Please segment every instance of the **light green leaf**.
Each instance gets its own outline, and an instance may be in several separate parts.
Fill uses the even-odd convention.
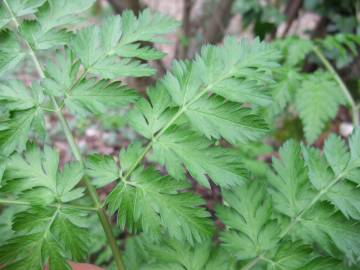
[[[320,134],[328,121],[335,117],[338,110],[339,105],[346,103],[340,88],[337,83],[333,81],[332,77],[326,73],[318,72],[308,76],[297,91],[295,103],[296,107],[304,126],[304,130],[306,139],[309,144],[312,144]]]
[[[82,214],[76,211],[67,209],[63,209],[58,215],[56,219],[53,224],[53,231],[54,235],[64,243],[66,257],[70,258],[76,261],[82,260],[86,257],[88,250],[88,241],[89,239],[87,233],[86,228],[76,225],[72,220],[82,215]]]
[[[154,142],[153,147],[154,151],[153,158],[161,164],[165,165],[170,175],[176,178],[184,178],[183,169],[182,164],[197,181],[205,187],[209,187],[208,176],[217,184],[223,187],[229,187],[243,183],[245,171],[237,157],[236,152],[224,148],[216,147],[210,147],[211,142],[205,139],[194,132],[190,131],[184,127],[180,128],[175,127],[168,130],[158,139]]]
[[[131,167],[137,160],[140,157],[144,150],[140,142],[136,142],[131,144],[125,149],[126,148],[122,148],[119,154],[120,165],[123,172],[124,171],[128,171]]]
[[[331,206],[324,204],[319,204],[310,211],[306,213],[296,225],[291,234],[303,240],[308,243],[315,243],[331,255],[337,256],[339,250],[350,260],[354,261],[359,257],[360,251],[360,228],[359,224],[347,219],[339,213],[335,213]]]
[[[273,158],[272,163],[275,173],[270,173],[268,179],[271,189],[270,189],[272,196],[274,207],[278,212],[290,217],[294,218],[301,213],[301,212],[311,201],[315,194],[309,182],[307,171],[305,167],[303,159],[301,157],[300,145],[293,140],[289,140],[280,148],[279,153],[280,158]]]
[[[8,162],[5,173],[5,180],[11,185],[13,180],[16,184],[16,190],[21,191],[41,186],[47,188],[56,194],[56,180],[59,161],[59,154],[55,151],[48,147],[45,148],[43,153],[36,146],[30,146],[23,156],[19,154],[13,155]]]
[[[226,251],[221,248],[218,248],[212,245],[211,241],[205,241],[194,246],[190,246],[186,243],[181,242],[174,239],[169,238],[168,235],[164,235],[162,241],[159,243],[154,243],[147,237],[142,235],[127,239],[126,244],[125,257],[127,268],[135,270],[158,270],[162,269],[181,270],[235,270],[235,259],[229,255]]]
[[[344,266],[344,264],[340,261],[332,258],[326,257],[318,257],[320,258],[316,258],[307,264],[303,266],[296,269],[297,270],[326,270],[330,269],[339,270],[349,270],[354,269]]]
[[[25,149],[26,144],[29,138],[29,132],[34,121],[39,111],[34,108],[29,109],[21,111],[16,111],[12,112],[10,118],[0,121],[0,154],[7,156],[14,152],[15,150],[21,152]]]
[[[82,197],[83,196],[84,188],[74,188],[81,180],[84,174],[83,167],[79,162],[74,162],[65,164],[62,172],[58,172],[56,182],[56,191],[61,201],[64,202],[72,201]]]
[[[284,64],[290,67],[293,67],[302,63],[307,55],[308,54],[310,53],[313,47],[313,41],[305,39],[294,37],[288,37],[284,39],[279,39],[275,41],[272,45],[276,48],[282,51],[282,53]]]
[[[267,265],[267,270],[285,270],[283,269],[292,270],[298,270],[298,268],[303,266],[307,264],[315,255],[311,255],[312,251],[311,247],[303,244],[299,241],[297,242],[293,242],[287,241],[287,242],[280,244],[279,248],[274,255],[270,257],[270,261]]]
[[[86,163],[86,174],[93,178],[93,184],[98,187],[104,186],[114,181],[120,177],[120,172],[115,160],[109,156],[104,156],[95,154],[88,157]]]
[[[6,161],[5,157],[0,156],[0,189],[2,186],[2,182],[3,176],[6,166]],[[1,229],[0,231],[1,233]]]
[[[296,91],[301,83],[301,80],[303,75],[299,73],[296,69],[287,67],[282,67],[274,71],[274,78],[276,83],[272,85],[271,89],[272,93],[273,102],[269,109],[269,119],[272,121],[275,117],[283,112],[289,104],[294,103]]]
[[[16,39],[15,35],[9,31],[2,31],[0,34],[0,76],[16,67],[19,62],[24,58],[26,54],[22,52],[21,48]]]
[[[221,97],[213,95],[213,96],[206,98],[202,98],[192,104],[186,109],[185,114],[194,128],[198,130],[211,140],[211,138],[218,139],[224,138],[232,144],[243,143],[253,140],[257,140],[262,136],[263,136],[268,129],[266,124],[262,118],[246,108],[242,108],[236,103],[228,102]]]
[[[132,58],[133,57],[141,59],[150,61],[151,60],[155,60],[163,58],[166,54],[154,48],[150,47],[140,47],[140,44],[135,43],[133,44],[120,45],[117,49],[116,52],[117,55],[124,57]]]
[[[64,45],[69,43],[72,33],[68,32],[64,30],[58,30],[52,29],[45,32],[41,25],[37,22],[33,21],[26,21],[21,24],[20,29],[21,34],[29,43],[33,49],[38,50],[45,50]]]
[[[17,235],[10,239],[4,245],[0,247],[0,262],[5,265],[5,269],[19,269],[23,270],[27,269],[42,270],[45,265],[49,264],[49,266],[59,270],[72,269],[67,262],[68,259],[78,260],[83,259],[87,249],[86,244],[86,240],[87,236],[84,229],[72,223],[71,218],[69,213],[61,209],[37,207],[33,207],[15,215],[13,226],[16,231]]]
[[[344,171],[347,167],[350,159],[350,155],[349,150],[344,141],[339,137],[333,134],[331,134],[326,140],[324,146],[324,152],[326,159],[331,167],[335,174],[338,175],[344,172]]]
[[[7,0],[7,2],[12,11],[16,17],[32,14],[37,12],[38,8],[43,5],[46,1],[47,0]],[[4,3],[0,3],[1,8],[0,9],[0,28],[1,28],[7,24],[11,19],[11,17],[8,13],[5,8]]]
[[[24,154],[25,155],[15,154],[10,157],[7,163],[4,178],[6,189],[15,193],[24,192],[30,192],[38,187],[38,190],[44,189],[48,191],[43,198],[32,198],[36,201],[51,203],[56,200],[67,202],[77,199],[83,196],[84,188],[75,188],[83,176],[83,167],[78,163],[72,163],[66,165],[61,173],[58,169],[59,163],[59,154],[54,150],[46,146],[43,153],[36,146],[30,146]],[[31,199],[31,196],[26,197]]]
[[[151,49],[139,47],[139,43],[132,44],[130,43],[141,41],[155,41],[155,37],[163,35],[173,30],[176,26],[173,20],[168,17],[156,13],[152,13],[148,10],[144,10],[137,19],[131,11],[125,11],[122,16],[115,16],[109,17],[103,22],[101,26],[93,26],[80,30],[72,42],[72,48],[75,53],[80,59],[89,72],[107,78],[112,79],[129,76],[137,77],[154,75],[155,70],[147,65],[137,61],[133,61],[132,57],[147,59],[157,59],[162,56],[157,52]]]
[[[42,100],[42,98],[38,99],[39,98],[36,92],[32,89],[27,89],[22,82],[13,80],[6,83],[0,84],[0,104],[2,103],[10,110],[23,110],[30,109],[38,105]]]
[[[157,72],[152,68],[147,65],[148,64],[143,64],[139,61],[126,58],[120,60],[115,56],[110,56],[97,62],[93,67],[89,68],[89,72],[107,79],[113,79],[125,77],[146,77],[154,75]]]
[[[137,19],[131,11],[127,11],[123,12],[122,17],[122,31],[121,44],[127,44],[132,43],[138,41],[161,42],[166,41],[161,37],[164,35],[175,30],[180,24],[170,17],[157,13],[152,12],[148,9],[146,9],[140,13]]]
[[[261,106],[269,106],[272,102],[272,98],[270,94],[260,85],[256,81],[250,80],[243,80],[232,78],[218,82],[213,86],[212,91],[221,96],[226,97],[226,99],[236,102],[244,103],[248,103]]]
[[[65,0],[61,1],[53,0],[48,0],[46,4],[42,7],[37,15],[38,16],[38,20],[42,27],[42,31],[45,33],[51,29],[69,24],[72,24],[78,22],[78,18],[76,15],[90,8],[96,0]]]
[[[54,61],[47,64],[45,70],[46,78],[42,82],[46,92],[52,95],[57,96],[62,96],[65,92],[69,92],[74,85],[78,74],[79,70],[80,63],[74,59],[74,57],[70,50],[66,49],[64,53],[60,51],[57,52]]]
[[[257,39],[250,41],[247,39],[243,39],[238,42],[233,36],[225,38],[223,47],[208,46],[204,46],[201,51],[201,55],[197,57],[194,64],[196,67],[195,69],[200,72],[202,81],[207,85],[215,84],[222,80],[223,80],[233,77],[241,79],[254,80],[257,82],[260,89],[263,89],[264,84],[268,84],[273,82],[271,78],[270,70],[278,67],[278,61],[280,57],[279,51],[275,49],[271,46]]]
[[[276,247],[279,240],[279,227],[275,220],[271,220],[272,211],[271,200],[267,197],[265,197],[266,193],[265,189],[261,184],[254,182],[250,182],[229,191],[224,191],[223,196],[229,207],[219,207],[216,212],[222,221],[226,225],[227,229],[221,236],[224,246],[238,258],[243,260],[253,258]]]
[[[352,170],[359,169],[359,167],[348,168],[348,163],[350,158],[350,154],[346,146],[342,140],[334,135],[332,135],[325,141],[325,154],[326,160],[317,149],[304,147],[304,155],[309,171],[309,176],[312,183],[319,191],[326,190],[326,199],[333,203],[346,217],[350,217],[359,220],[360,218],[360,203],[358,199],[360,195],[360,190],[357,185],[345,179]]]
[[[187,241],[191,243],[199,242],[210,237],[212,233],[212,226],[208,218],[209,214],[200,206],[205,203],[201,198],[188,192],[181,192],[189,186],[186,182],[181,181],[177,181],[167,176],[162,176],[151,168],[144,171],[140,170],[133,173],[129,182],[120,182],[107,197],[106,201],[111,212],[118,211],[118,222],[122,228],[126,226],[129,230],[134,232],[141,228],[145,231],[144,232],[153,238],[158,238],[161,230],[162,225],[171,237],[183,241]]]
[[[128,119],[129,123],[135,130],[146,138],[150,138],[157,132],[166,125],[166,123],[170,120],[174,113],[174,112],[168,107],[172,105],[170,96],[159,82],[155,87],[148,89],[147,94],[149,100],[141,98],[136,102],[134,109],[129,112]]]
[[[104,113],[109,109],[119,108],[125,106],[134,101],[137,97],[136,92],[124,86],[122,86],[117,82],[112,82],[105,80],[98,81],[94,78],[89,80],[84,80],[71,89],[67,94],[65,99],[65,103],[74,114],[80,114],[93,113],[97,114]]]

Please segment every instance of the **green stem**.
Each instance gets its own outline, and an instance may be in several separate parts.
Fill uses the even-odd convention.
[[[360,124],[360,114],[359,109],[356,104],[349,90],[343,81],[335,70],[331,64],[326,58],[320,49],[316,46],[315,47],[314,45],[313,50],[325,67],[332,75],[340,87],[351,108],[352,112],[352,118],[354,126],[359,126]]]
[[[87,178],[84,178],[84,181],[87,188],[91,197],[95,204],[99,218],[103,227],[105,233],[112,251],[115,263],[117,266],[118,270],[125,270],[122,260],[121,256],[120,251],[116,245],[116,241],[111,229],[111,225],[107,216],[104,210],[101,206],[96,190],[91,184]],[[51,101],[53,104],[56,111],[56,114],[62,126],[67,140],[69,144],[73,154],[78,161],[84,165],[84,161],[77,145],[69,127],[66,121],[56,100],[53,96],[50,96]],[[25,38],[22,38],[34,63],[39,76],[43,79],[45,76],[39,61],[32,48]],[[7,0],[3,0],[4,3],[16,27],[18,35],[20,35],[18,30],[19,26],[19,23],[7,2]]]
[[[67,204],[59,204],[53,203],[51,204],[46,205],[53,208],[56,208],[60,206],[60,207],[66,209],[73,209],[77,210],[93,212],[97,212],[98,210],[97,208],[79,205]],[[0,199],[0,205],[10,205],[27,206],[31,206],[31,203],[26,201],[13,200],[7,199]]]
[[[243,267],[242,266],[241,270],[249,270],[253,268],[251,267],[254,267],[261,259],[261,257],[259,256],[255,258],[248,263]]]

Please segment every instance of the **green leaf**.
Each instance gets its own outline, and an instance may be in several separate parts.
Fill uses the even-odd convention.
[[[0,102],[4,104],[9,110],[23,110],[30,109],[38,105],[42,100],[40,96],[40,101],[36,92],[34,90],[36,89],[27,89],[22,82],[13,80],[6,83],[0,84]]]
[[[119,108],[125,106],[134,101],[137,97],[136,92],[124,86],[122,86],[117,82],[112,82],[105,80],[98,81],[94,78],[89,80],[84,80],[71,89],[67,94],[65,99],[65,103],[74,114],[81,114],[92,113],[96,114],[105,113],[109,109]]]
[[[270,257],[271,262],[267,263],[269,270],[281,270],[285,269],[290,270],[298,270],[298,268],[304,266],[315,256],[311,254],[312,250],[310,246],[305,245],[300,242],[292,242],[288,241],[281,244],[278,249],[274,255]]]
[[[350,217],[359,220],[360,218],[360,203],[358,199],[360,195],[360,189],[356,184],[346,180],[346,177],[352,170],[359,169],[360,166],[356,167],[348,168],[348,164],[350,159],[350,154],[346,145],[340,138],[334,135],[332,135],[326,140],[324,149],[325,157],[321,155],[317,149],[309,148],[304,148],[304,155],[309,171],[310,180],[317,190],[326,190],[326,199],[333,203],[347,218]]]
[[[66,49],[64,53],[60,51],[57,52],[54,61],[47,64],[45,70],[46,78],[42,82],[46,92],[52,95],[57,96],[61,96],[70,91],[74,85],[78,74],[79,70],[80,63],[74,59],[74,55],[72,54],[70,50]]]
[[[293,67],[298,65],[302,63],[307,55],[308,54],[310,53],[313,47],[313,41],[305,39],[303,39],[295,37],[286,37],[288,38],[276,40],[273,44],[274,47],[281,50],[282,52],[284,64],[288,66]]]
[[[128,119],[130,125],[139,133],[145,137],[149,139],[169,122],[174,113],[169,106],[171,106],[171,99],[165,88],[159,83],[155,87],[149,88],[147,92],[148,100],[141,98],[136,102],[134,109],[129,112]]]
[[[104,156],[95,154],[88,157],[86,163],[86,174],[93,178],[93,182],[92,182],[95,186],[100,187],[104,186],[114,181],[120,177],[120,172],[115,160],[109,156]]]
[[[328,35],[321,39],[316,40],[317,44],[326,55],[328,59],[333,60],[335,63],[337,68],[340,69],[351,63],[353,58],[358,55],[357,48],[360,44],[360,40],[358,35],[350,33],[338,33],[334,35]]]
[[[94,4],[95,0],[74,0],[76,1],[68,0],[59,1],[55,0],[48,0],[46,4],[42,7],[37,15],[38,16],[38,20],[42,27],[42,31],[46,32],[53,28],[78,22],[78,18],[74,15],[76,15],[83,12],[88,9]]]
[[[48,253],[49,259],[48,263],[48,267],[51,269],[58,270],[71,270],[72,268],[64,259],[61,253],[61,250],[59,250],[58,243],[56,243],[56,239],[50,238],[50,236],[48,240],[45,244],[43,249],[45,249]]]
[[[175,30],[179,25],[175,20],[168,16],[157,13],[152,12],[148,9],[143,10],[136,19],[135,15],[131,11],[127,10],[122,13],[122,29],[121,44],[127,44],[132,43],[138,41],[158,42],[163,42],[166,40],[162,36],[166,34]]]
[[[118,211],[118,221],[122,228],[126,226],[131,231],[135,231],[141,227],[147,235],[151,234],[151,238],[158,238],[162,225],[171,237],[183,241],[187,241],[191,243],[199,242],[210,237],[212,233],[212,226],[208,218],[209,214],[200,206],[205,203],[201,198],[190,193],[179,191],[188,188],[188,183],[174,180],[170,177],[162,176],[156,171],[150,168],[144,171],[140,170],[134,172],[131,177],[130,181],[126,182],[121,181],[118,184],[107,197],[106,201],[111,212]]]
[[[2,180],[6,165],[6,161],[5,157],[0,156],[0,189],[2,186]]]
[[[339,137],[333,134],[331,134],[326,140],[324,146],[324,152],[326,159],[328,162],[330,166],[336,175],[338,175],[344,172],[347,167],[348,164],[350,159],[350,155],[349,150],[344,141]]]
[[[75,188],[83,176],[83,167],[78,163],[72,163],[65,165],[62,172],[58,172],[59,160],[59,154],[54,150],[48,147],[44,147],[44,153],[34,146],[30,146],[24,154],[25,155],[16,154],[10,157],[7,163],[4,178],[7,189],[15,193],[30,191],[35,188],[45,188],[48,192],[46,197],[32,198],[33,200],[37,201],[50,203],[56,200],[63,202],[68,202],[79,198],[83,196],[83,188]]]
[[[123,171],[128,171],[131,167],[137,160],[141,155],[143,153],[144,149],[141,144],[142,143],[136,142],[131,144],[126,148],[128,149],[122,148],[119,154],[120,165],[122,170]]]
[[[359,224],[347,219],[339,213],[334,212],[333,207],[323,203],[321,203],[312,208],[311,211],[307,212],[295,226],[291,234],[303,240],[308,243],[315,243],[331,255],[338,256],[338,251],[341,251],[351,261],[355,262],[360,253],[360,228]]]
[[[273,102],[269,109],[269,117],[272,121],[274,117],[282,113],[286,108],[289,103],[293,103],[295,99],[295,94],[298,87],[301,83],[302,75],[295,69],[287,67],[282,67],[274,71],[274,78],[276,83],[272,85],[272,94]]]
[[[163,58],[166,54],[162,52],[151,47],[140,47],[140,44],[136,43],[132,44],[130,44],[120,45],[117,49],[116,54],[123,57],[131,58],[133,57],[141,59],[150,61],[151,60],[155,60]]]
[[[320,134],[328,121],[335,117],[338,110],[339,105],[346,103],[340,88],[337,83],[333,80],[329,74],[320,72],[318,72],[308,76],[306,80],[302,82],[301,88],[297,91],[295,103],[296,107],[304,126],[304,130],[306,139],[309,144],[312,144]]]
[[[1,39],[0,48],[0,76],[16,67],[20,61],[24,58],[26,54],[22,52],[21,48],[16,39],[16,38],[15,34],[14,34],[9,31],[1,31],[0,34],[0,41]],[[1,24],[1,19],[0,21],[0,26]]]
[[[300,145],[293,140],[289,140],[280,148],[279,153],[280,158],[272,158],[274,173],[270,173],[268,179],[271,189],[270,189],[274,206],[274,207],[278,212],[290,217],[294,218],[301,213],[303,209],[307,206],[315,195],[308,178],[308,172],[305,167],[303,159],[301,157],[301,152]]]
[[[169,93],[173,101],[179,108],[178,115],[183,114],[187,115],[192,125],[210,138],[219,139],[223,137],[231,143],[244,142],[257,139],[264,134],[267,128],[262,118],[254,113],[249,109],[241,108],[242,104],[226,101],[231,100],[239,102],[254,101],[254,104],[265,104],[262,96],[262,100],[252,97],[248,94],[252,89],[256,97],[258,91],[264,90],[266,84],[272,83],[270,71],[277,66],[276,60],[280,57],[272,48],[256,40],[252,43],[246,40],[237,41],[233,38],[226,38],[223,47],[208,46],[202,47],[201,54],[197,56],[193,62],[185,61],[174,61],[171,72],[168,72],[161,82]],[[214,96],[208,96],[212,91],[224,97]],[[235,95],[230,87],[236,87],[239,92]],[[244,97],[239,97],[241,92],[245,92]]]
[[[249,182],[235,189],[223,192],[224,199],[230,207],[219,207],[217,210],[218,215],[225,224],[227,229],[221,236],[224,246],[238,258],[243,260],[253,258],[263,253],[276,247],[279,240],[279,228],[276,222],[271,219],[272,211],[271,201],[269,197],[265,197],[266,192],[264,187],[260,184],[255,182]]]
[[[47,0],[12,0],[7,2],[12,11],[16,17],[23,16],[31,14],[36,13],[39,7],[43,5],[46,1]],[[0,28],[1,28],[7,24],[11,20],[11,16],[7,12],[3,3],[1,3],[0,16]]]
[[[179,106],[183,106],[188,103],[195,99],[196,95],[200,92],[202,84],[200,73],[200,69],[197,69],[193,63],[188,61],[174,61],[172,65],[171,72],[168,72],[161,81],[170,95],[175,104]],[[205,90],[208,91],[208,89]]]
[[[72,41],[72,48],[75,53],[80,59],[86,68],[96,66],[97,61],[113,54],[113,50],[115,46],[116,46],[121,35],[121,20],[120,16],[113,16],[106,19],[101,26],[91,26],[83,29],[78,32]]]
[[[45,147],[43,154],[38,147],[30,146],[23,156],[20,154],[16,154],[11,157],[7,164],[5,174],[5,180],[11,185],[13,181],[16,185],[14,191],[21,191],[41,186],[47,188],[56,194],[56,182],[59,159],[59,154],[54,150],[48,147]]]
[[[148,64],[143,64],[139,61],[135,60],[132,60],[128,58],[120,59],[120,60],[115,56],[110,56],[106,58],[98,61],[95,66],[94,66],[89,69],[89,72],[107,79],[115,79],[121,77],[146,77],[154,75],[157,72],[152,68],[147,65]]]
[[[195,62],[196,70],[200,73],[202,81],[207,85],[216,85],[219,81],[234,77],[240,79],[255,80],[260,88],[261,90],[265,84],[273,83],[272,82],[270,71],[278,66],[277,62],[280,57],[279,51],[267,44],[256,39],[252,41],[243,38],[239,43],[233,36],[225,38],[223,47],[208,46],[204,46],[201,51],[201,55],[196,58]]]
[[[82,197],[85,189],[81,187],[82,188],[75,188],[77,184],[81,181],[84,173],[83,170],[83,166],[79,162],[75,162],[71,163],[66,163],[62,171],[63,172],[58,172],[56,182],[56,187],[58,198],[63,202],[67,202],[75,200]]]
[[[113,16],[106,19],[101,26],[93,26],[80,30],[72,42],[72,48],[81,61],[89,72],[110,79],[129,76],[137,77],[146,76],[150,76],[155,73],[154,69],[145,64],[143,64],[139,61],[132,60],[133,57],[148,59],[158,59],[160,56],[158,52],[144,48],[139,47],[139,43],[133,44],[130,43],[141,41],[155,41],[157,36],[163,35],[173,30],[176,26],[171,18],[156,13],[152,13],[148,10],[144,10],[137,19],[131,11],[125,11],[122,16]]]
[[[226,252],[220,248],[213,247],[211,241],[204,241],[206,242],[194,246],[190,246],[185,243],[172,239],[165,235],[160,243],[154,243],[142,235],[127,240],[125,254],[126,264],[129,269],[140,270],[140,269],[153,270],[165,269],[202,270],[235,270],[235,260]]]
[[[27,269],[42,270],[47,263],[53,269],[71,269],[67,262],[68,259],[78,260],[83,259],[87,249],[86,244],[86,240],[87,236],[84,228],[79,227],[72,222],[74,213],[70,213],[60,208],[54,208],[32,207],[16,215],[13,221],[13,227],[17,234],[0,247],[0,262],[5,265],[5,269]]]
[[[318,257],[320,258],[316,258],[307,264],[303,266],[296,269],[297,270],[325,270],[329,269],[344,270],[350,270],[353,268],[345,267],[341,261],[326,257]]]
[[[64,30],[58,30],[52,29],[46,32],[39,23],[34,21],[24,21],[21,25],[19,30],[21,34],[28,42],[33,49],[38,50],[45,50],[50,49],[54,47],[61,46],[69,43],[70,39],[72,35],[71,33]]]
[[[41,256],[41,247],[39,239],[43,235],[40,233],[32,233],[34,234],[19,236],[11,239],[6,242],[6,244],[0,247],[0,263],[9,265],[2,269],[13,270],[17,269],[22,270],[32,269],[37,270],[41,270],[43,266]],[[31,252],[32,256],[23,256],[26,254],[30,254]]]
[[[280,149],[280,159],[274,159],[273,164],[276,174],[270,175],[271,192],[278,219],[285,231],[284,237],[289,233],[292,239],[300,239],[309,244],[315,244],[332,256],[340,259],[343,253],[348,259],[352,261],[359,256],[359,224],[350,218],[357,219],[359,215],[358,206],[359,189],[353,182],[345,181],[353,167],[348,167],[349,154],[344,143],[337,136],[331,136],[325,143],[325,156],[321,155],[318,149],[303,147],[301,156],[299,144],[289,141]],[[330,201],[333,206],[324,201]],[[356,137],[357,131],[352,135]]]
[[[236,103],[228,102],[221,97],[213,95],[213,96],[206,98],[202,98],[190,105],[185,112],[185,114],[194,128],[198,130],[210,139],[212,138],[217,139],[224,138],[232,144],[243,143],[253,140],[257,140],[262,136],[263,136],[268,129],[266,124],[263,119],[246,108],[242,108]]]
[[[25,149],[27,142],[29,138],[29,132],[33,124],[37,117],[43,117],[40,111],[34,108],[29,109],[21,111],[16,111],[12,112],[9,118],[4,120],[0,120],[0,153],[5,156],[7,156],[14,152],[15,150],[21,152]]]
[[[245,171],[241,163],[238,162],[236,152],[229,149],[218,147],[211,147],[211,142],[198,135],[197,133],[190,131],[184,127],[180,128],[176,127],[168,130],[158,139],[154,141],[153,148],[154,152],[152,158],[159,162],[160,164],[165,165],[170,175],[179,179],[184,179],[182,163],[192,176],[203,186],[209,187],[208,176],[217,184],[223,187],[227,187],[241,184],[244,180]]]
[[[77,261],[83,260],[86,257],[88,249],[88,237],[87,233],[86,228],[80,226],[74,223],[73,219],[78,219],[82,214],[74,210],[67,209],[63,209],[59,214],[53,224],[53,232],[55,236],[63,241],[65,250],[67,257]]]
[[[349,169],[360,167],[360,128],[355,128],[349,140],[350,150],[350,160],[348,165]],[[354,181],[359,184],[360,180],[356,180]],[[351,179],[352,181],[355,179]]]
[[[243,80],[233,78],[227,79],[216,83],[212,89],[213,92],[224,97],[229,100],[236,102],[244,103],[248,103],[261,106],[267,106],[271,104],[272,100],[271,96],[263,87],[253,80]]]

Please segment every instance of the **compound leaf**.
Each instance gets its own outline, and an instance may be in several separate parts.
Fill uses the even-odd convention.
[[[258,183],[255,182],[251,183],[247,183],[229,191],[223,191],[224,199],[229,205],[229,207],[219,207],[217,210],[218,215],[228,228],[222,235],[223,245],[231,251],[238,258],[243,260],[253,258],[265,252],[274,248],[279,240],[279,228],[275,220],[271,220],[272,208],[270,199],[265,197],[265,188]]]
[[[306,140],[310,144],[314,142],[324,128],[326,123],[331,119],[334,118],[338,110],[339,105],[346,103],[342,93],[337,83],[333,81],[330,74],[318,72],[311,75],[302,83],[301,88],[297,91],[295,103],[298,112],[303,123]]]
[[[205,209],[200,206],[205,203],[201,198],[189,192],[181,192],[189,186],[184,182],[175,180],[167,176],[161,176],[158,172],[151,168],[144,170],[138,170],[133,173],[129,182],[119,182],[118,184],[107,197],[107,203],[111,212],[118,211],[118,221],[122,227],[126,227],[131,231],[135,231],[141,228],[148,234],[151,234],[154,239],[158,238],[162,225],[166,230],[170,236],[181,241],[187,241],[191,243],[199,242],[211,236],[212,232],[211,224],[208,218],[209,215]]]
[[[183,127],[175,127],[168,130],[158,139],[154,142],[153,147],[154,151],[153,158],[161,164],[165,165],[169,173],[174,177],[179,179],[184,178],[182,163],[192,176],[203,186],[209,187],[208,176],[217,184],[223,187],[227,187],[241,184],[244,180],[244,176],[246,172],[242,166],[237,160],[236,152],[220,147],[211,147],[211,142],[200,136],[196,133]]]

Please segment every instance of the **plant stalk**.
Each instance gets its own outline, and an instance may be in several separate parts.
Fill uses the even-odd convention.
[[[247,264],[243,267],[242,266],[241,270],[249,270],[253,268],[251,267],[253,267],[261,260],[261,256],[257,256],[256,258],[252,260]]]
[[[87,178],[84,178],[83,180],[96,207],[99,218],[105,233],[111,249],[113,254],[114,260],[118,270],[125,270],[120,251],[116,244],[116,241],[111,229],[111,225],[105,211],[101,206],[96,190],[91,184]],[[72,152],[76,159],[84,166],[84,161],[67,122],[64,117],[58,104],[56,100],[53,96],[50,96],[51,101],[53,104],[56,111],[56,114],[61,124],[67,140],[70,146]],[[23,38],[29,54],[33,61],[40,78],[45,78],[45,75],[39,61],[32,48],[25,38]],[[3,0],[4,4],[8,11],[15,25],[17,31],[19,35],[19,23],[16,18],[15,14],[14,14],[6,0]]]
[[[97,212],[98,210],[98,209],[94,207],[90,207],[86,206],[69,204],[63,204],[54,203],[46,205],[53,208],[56,208],[60,206],[60,208],[67,209],[73,209],[83,211],[93,212]],[[31,206],[31,203],[26,201],[13,200],[9,199],[0,199],[0,205],[10,205],[27,206]]]
[[[313,50],[314,52],[325,67],[332,75],[340,87],[343,93],[351,108],[352,114],[352,119],[354,126],[359,126],[360,124],[360,112],[358,107],[356,104],[354,99],[351,94],[349,90],[342,79],[340,77],[331,64],[326,58],[322,52],[317,46],[313,46]]]

